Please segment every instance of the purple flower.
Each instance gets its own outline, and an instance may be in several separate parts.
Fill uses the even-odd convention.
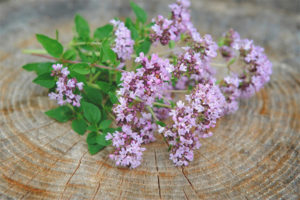
[[[74,106],[79,107],[80,107],[80,105],[81,95],[77,94],[74,93],[76,89],[81,90],[83,89],[83,83],[81,82],[77,82],[76,78],[69,79],[67,76],[70,73],[67,68],[63,68],[63,65],[59,64],[55,64],[52,66],[53,70],[51,74],[52,76],[56,76],[58,79],[56,83],[56,91],[54,92],[49,93],[48,97],[52,100],[56,100],[59,105],[63,105],[67,103],[69,103]]]
[[[111,22],[114,26],[116,28],[115,33],[116,38],[115,41],[115,45],[112,49],[118,56],[118,57],[122,62],[126,60],[131,59],[131,56],[133,52],[134,41],[131,38],[131,34],[129,29],[127,29],[127,28],[123,22],[115,20],[111,20]]]
[[[190,20],[190,13],[189,9],[190,3],[188,0],[179,0],[175,3],[168,6],[171,8],[171,19],[167,19],[160,15],[156,18],[151,21],[155,22],[155,23],[152,27],[152,32],[150,35],[152,41],[154,42],[159,41],[162,45],[166,45],[168,44],[170,40],[178,41],[180,38],[180,34],[186,32],[192,25],[191,21]]]
[[[123,125],[122,130],[121,132],[117,131],[112,135],[110,132],[106,137],[107,140],[112,140],[112,144],[115,148],[115,151],[109,156],[111,159],[116,161],[116,165],[128,167],[133,168],[135,168],[141,164],[142,156],[142,152],[146,150],[145,148],[141,147],[143,140],[141,136],[136,132],[132,131],[131,127],[127,125]]]
[[[230,114],[236,112],[239,106],[238,100],[240,96],[240,92],[239,87],[240,81],[237,75],[235,74],[230,75],[232,76],[228,76],[224,78],[224,79],[220,84],[220,88],[224,96],[226,101],[224,105],[224,114]]]

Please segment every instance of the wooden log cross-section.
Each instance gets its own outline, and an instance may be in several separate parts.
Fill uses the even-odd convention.
[[[288,30],[296,30],[297,13],[293,13],[293,7],[285,6],[289,13],[277,8],[275,4],[268,8],[268,3],[257,5],[254,0],[243,4],[232,0],[220,1],[193,1],[193,16],[197,26],[204,32],[222,33],[225,27],[235,26],[243,35],[249,35],[267,47],[267,51],[273,63],[273,74],[270,82],[253,98],[241,101],[240,108],[235,114],[220,119],[212,137],[201,140],[202,147],[196,151],[194,161],[187,167],[175,167],[169,159],[167,148],[160,135],[156,135],[157,141],[146,146],[142,165],[134,170],[116,167],[108,156],[113,149],[110,147],[93,156],[88,153],[85,138],[73,132],[69,123],[58,123],[45,116],[44,112],[56,106],[47,96],[47,91],[31,82],[35,76],[20,69],[23,64],[42,60],[19,53],[21,49],[39,47],[34,37],[35,32],[53,35],[55,29],[59,29],[61,39],[64,43],[71,39],[72,17],[75,12],[80,12],[90,20],[93,28],[101,25],[113,17],[130,13],[126,2],[114,0],[112,4],[109,0],[78,2],[70,6],[58,0],[44,1],[0,1],[0,31],[0,189],[0,199],[146,199],[299,199],[300,178],[299,156],[300,140],[300,84],[299,57],[296,56],[297,40],[287,39],[292,35]],[[148,10],[151,17],[166,10],[169,2],[151,1],[141,1],[142,5]],[[262,34],[257,35],[249,29],[254,28]],[[211,21],[215,22],[214,28],[210,26]],[[264,28],[266,24],[270,25],[268,29]],[[289,57],[283,53],[289,51]],[[247,20],[251,17],[253,24]],[[278,9],[275,13],[272,9]]]

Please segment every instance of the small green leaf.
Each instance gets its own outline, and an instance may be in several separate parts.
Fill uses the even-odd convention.
[[[110,120],[105,120],[101,122],[99,126],[99,127],[101,130],[105,130],[105,129],[109,128],[110,125],[112,121]]]
[[[88,23],[83,17],[78,14],[75,17],[75,24],[76,30],[80,38],[86,39],[89,38],[90,30]]]
[[[142,52],[145,54],[147,54],[149,51],[151,46],[151,42],[149,38],[147,38],[137,47],[136,52],[136,54],[139,55],[141,51]]]
[[[85,63],[77,63],[73,65],[72,65],[70,69],[75,72],[82,75],[85,75],[90,73],[90,68],[89,64]]]
[[[29,63],[23,66],[23,70],[24,69],[28,71],[34,71],[39,75],[43,74],[47,72],[50,73],[52,69],[52,65],[55,63],[49,62],[42,62],[40,63]]]
[[[97,135],[96,140],[98,145],[99,144],[105,146],[107,146],[111,144],[111,141],[110,140],[106,140],[105,136],[107,135],[104,134],[99,134],[101,135]]]
[[[86,140],[87,143],[90,144],[97,144],[97,143],[96,139],[98,134],[96,133],[98,132],[90,132],[87,137]]]
[[[134,24],[130,18],[126,18],[125,25],[130,31],[131,32],[131,36],[133,40],[136,40],[139,36],[137,29],[136,29]]]
[[[94,123],[95,124],[99,122],[101,118],[101,113],[98,107],[91,103],[86,102],[82,102],[83,113],[85,118],[91,123]]]
[[[97,81],[96,83],[101,89],[104,93],[108,93],[111,89],[111,85],[109,83],[102,81]]]
[[[64,52],[63,57],[63,59],[68,60],[75,60],[76,58],[76,51],[72,49],[68,49],[68,50]]]
[[[101,92],[101,90],[86,86],[85,85],[84,89],[86,97],[89,101],[95,104],[100,105],[102,104],[102,97],[103,99]]]
[[[228,62],[227,66],[231,66],[236,60],[237,59],[233,58]]]
[[[45,112],[46,115],[60,122],[65,122],[69,120],[73,117],[73,113],[71,108],[67,106],[61,106],[56,108]]]
[[[108,61],[108,59],[111,63],[115,63],[117,58],[117,57],[116,53],[112,50],[108,43],[106,43],[105,45],[104,43],[102,50],[103,48],[103,52],[104,54],[102,60],[103,61]]]
[[[175,47],[175,41],[174,40],[170,40],[169,43],[169,48],[172,49]]]
[[[75,71],[70,70],[70,75],[72,78],[76,78],[78,82],[84,82],[85,84],[86,80],[86,76],[75,72]]]
[[[174,101],[170,101],[171,106],[173,109],[176,105]]]
[[[72,129],[80,135],[82,135],[86,132],[87,128],[87,122],[86,124],[85,120],[81,119],[76,119],[72,121]]]
[[[220,47],[224,46],[225,42],[225,38],[223,37],[221,37],[218,42],[218,46]]]
[[[59,58],[63,52],[63,47],[58,41],[41,34],[36,34],[36,37],[37,39],[42,45],[48,53],[54,57]]]
[[[121,79],[122,77],[122,73],[120,72],[115,72],[116,76],[116,82],[118,86],[120,83],[122,83]]]
[[[130,5],[134,12],[138,20],[143,23],[146,23],[147,19],[147,13],[143,10],[145,9],[143,9],[135,3],[134,2],[130,2]]]
[[[98,129],[97,126],[93,124],[89,126],[88,125],[87,130],[92,131],[96,131],[97,133]]]
[[[112,33],[113,29],[113,25],[109,24],[105,25],[96,29],[94,33],[94,37],[100,40],[101,40],[107,37]]]
[[[88,147],[89,152],[92,156],[93,155],[97,153],[104,148],[106,147],[99,144],[89,144]]]
[[[38,77],[33,80],[33,82],[46,88],[50,88],[49,89],[54,87],[56,83],[56,82],[52,76],[51,77],[50,73],[45,73],[38,76]]]
[[[108,91],[109,98],[110,96],[110,101],[114,104],[115,104],[119,103],[118,98],[115,94],[114,92],[110,91],[109,93]]]
[[[156,124],[161,125],[159,126],[165,127],[166,125],[164,122],[160,121],[156,121]]]

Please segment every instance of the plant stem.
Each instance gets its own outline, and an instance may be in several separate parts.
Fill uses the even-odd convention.
[[[189,91],[190,90],[167,90],[167,92],[176,93],[185,93]]]
[[[35,50],[24,50],[23,52],[27,54],[30,54],[34,56],[37,56],[53,60],[60,61],[64,63],[72,63],[70,64],[82,63],[79,61],[74,61],[61,59],[39,53],[34,53],[31,51],[37,51]],[[88,63],[89,65],[103,69],[106,69],[114,71],[126,72],[125,70],[114,68],[109,67],[105,66],[97,65],[99,64]]]
[[[164,107],[168,108],[172,108],[171,105],[169,105],[157,102],[154,102],[153,105]],[[139,102],[143,102],[141,99],[137,98],[135,100]]]
[[[155,121],[159,121],[159,120],[156,116],[153,110],[150,106],[147,106],[148,111],[150,112],[153,117]]]
[[[103,43],[99,42],[76,42],[74,43],[72,42],[68,45],[73,46],[88,45],[100,45]]]
[[[227,65],[223,63],[210,63],[211,66],[220,67],[227,67]]]
[[[101,73],[101,71],[97,72],[94,76],[93,75],[89,81],[91,83],[92,83],[98,78]]]

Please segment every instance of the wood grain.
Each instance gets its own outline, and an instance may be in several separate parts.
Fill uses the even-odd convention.
[[[12,32],[8,27],[1,34],[1,40],[6,48],[0,51],[0,184],[0,199],[186,199],[299,199],[300,177],[299,156],[300,142],[300,75],[298,61],[296,57],[286,59],[282,51],[271,48],[267,50],[275,67],[270,83],[253,98],[242,101],[240,108],[236,113],[220,120],[214,131],[214,136],[201,141],[202,147],[196,152],[194,161],[187,167],[175,167],[169,159],[167,148],[160,135],[157,135],[157,141],[147,146],[142,165],[134,170],[118,168],[107,158],[112,148],[107,148],[94,156],[89,155],[84,137],[79,136],[71,130],[69,123],[60,124],[48,118],[43,112],[56,106],[53,102],[48,99],[46,90],[30,82],[35,75],[23,71],[20,65],[37,59],[20,54],[19,49],[37,46],[33,32],[53,33],[54,28],[61,29],[61,35],[70,35],[72,25],[69,17],[62,17],[61,22],[54,19],[39,19],[44,23],[32,26],[33,30],[23,33]],[[116,16],[118,12],[124,12],[105,5],[102,10],[111,9],[111,15]],[[96,9],[87,8],[92,10],[81,10],[88,16],[97,15]],[[249,10],[255,14],[256,4],[251,4],[250,8],[243,4],[241,9]],[[148,3],[142,2],[154,13],[153,3]],[[222,5],[205,1],[208,9],[212,9],[215,4]],[[123,4],[118,1],[114,1],[117,8],[122,8]],[[8,2],[4,2],[8,8],[18,6]],[[195,5],[194,9],[203,9],[194,1]],[[92,19],[92,27],[100,24]],[[62,36],[62,41],[68,41],[70,37]],[[13,28],[23,27],[19,24],[14,24]],[[265,36],[261,36],[260,41],[264,41]],[[237,5],[229,1],[229,5]],[[290,43],[284,43],[287,47]]]

